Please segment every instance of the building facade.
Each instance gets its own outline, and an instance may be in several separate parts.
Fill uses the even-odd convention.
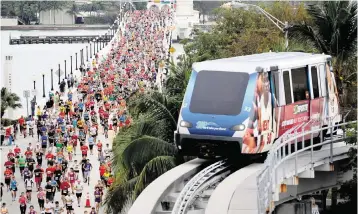
[[[65,9],[61,10],[56,10],[41,11],[40,16],[40,24],[47,25],[66,25],[75,24],[75,16],[67,12],[68,10],[69,9]]]

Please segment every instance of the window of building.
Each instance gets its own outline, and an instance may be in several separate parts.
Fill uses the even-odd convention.
[[[307,67],[303,67],[299,68],[291,69],[291,73],[292,83],[293,94],[294,102],[297,102],[302,100],[306,100],[310,99],[308,85],[308,76]]]
[[[283,74],[284,89],[285,95],[286,105],[290,104],[294,101],[292,101],[291,91],[291,87],[290,76],[289,71],[284,71]]]
[[[319,96],[319,89],[320,85],[318,79],[318,73],[317,68],[316,66],[312,66],[311,69],[311,74],[312,84],[313,94],[313,98],[318,98]]]

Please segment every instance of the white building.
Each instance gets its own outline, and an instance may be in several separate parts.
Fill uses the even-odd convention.
[[[53,11],[55,10],[41,11],[40,14],[40,24],[49,25],[64,25],[75,24],[75,16],[69,13],[68,12],[69,9],[61,9],[63,10],[59,10]]]

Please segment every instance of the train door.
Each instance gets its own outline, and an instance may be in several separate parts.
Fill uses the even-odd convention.
[[[309,81],[310,96],[309,111],[309,118],[312,122],[307,126],[317,130],[321,124],[321,120],[320,119],[324,111],[324,98],[322,95],[322,89],[319,67],[317,64],[312,64],[314,65],[309,65],[309,75],[308,73]]]
[[[309,78],[309,73],[308,66],[299,67],[288,69],[282,69],[282,74],[284,93],[284,106],[281,110],[281,114],[279,135],[281,135],[291,128],[309,120],[309,111],[310,99]]]

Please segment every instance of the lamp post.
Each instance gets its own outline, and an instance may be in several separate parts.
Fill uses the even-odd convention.
[[[58,64],[58,84],[60,85],[61,82],[60,77],[61,73],[60,75],[60,64]]]
[[[67,68],[66,64],[66,60],[64,60],[64,65],[65,65],[64,69],[65,73],[65,79],[67,79],[67,75],[66,68],[67,70],[66,66]]]
[[[51,69],[51,90],[53,91],[54,90],[53,85],[53,69]]]
[[[42,74],[43,80],[43,98],[45,98],[46,97],[45,92],[45,74],[44,73]]]
[[[94,45],[93,44],[94,48],[94,51],[93,56],[95,56],[96,48],[96,39],[93,39]]]
[[[88,46],[86,46],[86,61],[88,62],[89,61],[88,54]]]
[[[76,57],[76,70],[78,70],[77,61],[77,53],[75,53]]]
[[[34,76],[33,78],[33,93],[34,91],[33,95],[34,93],[34,98],[33,98],[36,103],[36,81]]]
[[[99,37],[96,37],[97,45],[97,52],[99,52]]]
[[[99,41],[98,39],[99,45],[99,50],[102,50],[102,43],[101,42],[102,36],[99,36]]]
[[[92,58],[92,42],[90,42],[90,58]]]
[[[70,56],[70,62],[71,72],[71,76],[73,74],[72,70],[73,70],[72,66],[73,68],[72,63],[72,56]]]
[[[283,22],[279,20],[275,17],[266,11],[262,8],[257,5],[246,3],[237,2],[233,2],[236,8],[243,8],[247,10],[249,6],[255,8],[264,15],[266,16],[266,18],[270,20],[279,30],[285,34],[285,47],[287,50],[288,46],[288,30],[289,26],[287,21]]]

